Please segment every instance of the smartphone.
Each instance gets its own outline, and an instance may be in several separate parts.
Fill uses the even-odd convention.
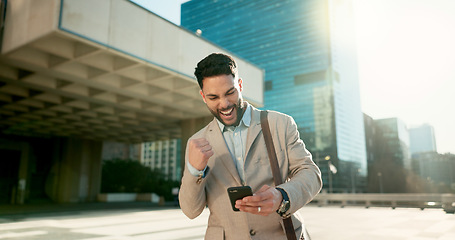
[[[252,190],[250,186],[241,186],[237,187],[231,187],[227,189],[231,204],[234,211],[240,211],[239,209],[235,207],[235,202],[238,200],[243,198],[247,196],[251,196],[253,195]]]

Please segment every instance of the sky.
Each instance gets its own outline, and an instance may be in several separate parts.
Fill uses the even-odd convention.
[[[434,126],[438,153],[455,153],[455,107],[452,106],[455,102],[455,0],[354,0],[356,18],[358,61],[362,111],[375,119],[396,117],[400,119],[409,127],[414,127],[425,123]],[[188,0],[133,0],[160,16],[180,26],[180,4]]]

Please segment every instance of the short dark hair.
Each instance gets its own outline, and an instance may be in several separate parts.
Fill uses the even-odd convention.
[[[235,60],[230,56],[225,54],[219,53],[212,53],[203,59],[198,63],[194,73],[197,79],[199,85],[202,90],[203,84],[203,79],[206,77],[216,76],[225,74],[226,76],[230,74],[235,78],[237,74],[237,66]]]

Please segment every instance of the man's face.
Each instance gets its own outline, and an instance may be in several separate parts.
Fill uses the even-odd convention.
[[[242,80],[240,79],[236,80],[232,75],[217,75],[219,76],[205,77],[203,80],[203,88],[200,92],[201,95],[208,108],[213,115],[226,126],[237,126],[242,118],[245,107],[241,93],[242,89]]]

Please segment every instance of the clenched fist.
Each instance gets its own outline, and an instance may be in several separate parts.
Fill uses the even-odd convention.
[[[207,165],[209,158],[214,154],[212,150],[212,147],[208,141],[204,138],[200,138],[198,139],[194,139],[190,140],[188,144],[189,156],[189,163],[196,169],[200,171],[204,170],[204,169]]]

